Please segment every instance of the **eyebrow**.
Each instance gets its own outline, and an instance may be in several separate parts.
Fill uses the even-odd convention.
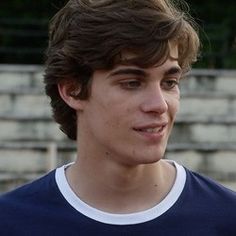
[[[126,74],[124,75],[132,75],[143,76],[143,77],[147,76],[147,73],[141,69],[131,68],[126,68],[122,69],[119,69],[111,73],[110,76],[122,75]]]
[[[180,66],[174,66],[172,67],[166,71],[165,70],[164,76],[168,76],[178,74],[182,74],[182,70]]]
[[[124,69],[119,69],[109,74],[109,78],[110,76],[123,75],[135,75],[145,77],[149,76],[148,75],[148,73],[141,69],[135,68],[122,68]],[[177,66],[173,66],[164,72],[164,76],[170,76],[176,74],[181,74],[182,72],[182,71],[181,67]]]

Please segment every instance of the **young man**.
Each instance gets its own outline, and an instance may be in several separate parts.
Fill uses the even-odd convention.
[[[51,98],[54,118],[60,125],[63,132],[70,138],[77,141],[77,158],[75,162],[59,168],[40,179],[2,196],[0,200],[0,235],[97,235],[101,236],[136,235],[223,235],[236,236],[236,194],[212,181],[193,172],[172,161],[162,160],[179,105],[179,83],[181,78],[195,60],[198,52],[199,40],[193,25],[184,13],[176,8],[167,0],[71,0],[63,9],[58,12],[51,23],[50,36],[45,75],[46,92]]]

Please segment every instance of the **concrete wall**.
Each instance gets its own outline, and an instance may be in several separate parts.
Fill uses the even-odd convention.
[[[0,65],[0,182],[0,191],[5,191],[13,188],[27,181],[31,180],[48,171],[64,163],[74,160],[75,156],[75,143],[68,140],[51,118],[51,113],[48,99],[44,94],[42,73],[44,67],[34,66]],[[232,188],[236,189],[236,92],[236,71],[194,70],[185,79],[181,81],[181,107],[168,147],[166,158],[172,159],[192,169],[210,176],[215,179]]]

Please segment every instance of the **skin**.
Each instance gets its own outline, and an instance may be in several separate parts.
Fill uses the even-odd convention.
[[[178,54],[177,47],[171,47],[170,57],[163,65],[143,69],[133,65],[118,65],[110,71],[99,70],[94,72],[92,80],[91,95],[88,100],[78,100],[70,95],[69,85],[63,81],[58,87],[60,94],[67,104],[77,111],[78,132],[77,130],[78,157],[75,163],[67,169],[66,174],[69,183],[74,192],[86,203],[100,210],[113,213],[130,213],[145,210],[152,207],[158,203],[167,195],[174,183],[176,173],[174,167],[162,159],[165,152],[169,136],[178,110],[180,97],[178,84],[181,76],[181,70],[177,62]],[[124,53],[124,57],[132,57],[132,54]]]

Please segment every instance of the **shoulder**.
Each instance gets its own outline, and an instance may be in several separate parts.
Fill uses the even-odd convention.
[[[186,182],[186,187],[190,193],[206,200],[213,201],[211,202],[216,202],[230,206],[230,205],[234,207],[234,210],[236,210],[236,192],[225,187],[219,183],[212,179],[208,177],[192,171],[186,169],[186,173],[187,177]]]
[[[54,175],[55,177],[55,171],[52,171],[44,176],[30,183],[24,185],[4,194],[0,196],[0,210],[2,211],[6,208],[8,212],[11,208],[25,207],[25,206],[30,204],[34,204],[40,199],[42,199],[45,194],[49,193],[50,189],[54,186],[56,187],[56,184],[54,184],[55,180]]]
[[[52,219],[58,215],[59,208],[60,210],[62,196],[59,193],[56,182],[55,177],[55,171],[52,171],[44,176],[32,182],[22,186],[14,190],[4,194],[0,198],[0,235],[27,235],[31,232],[30,234],[35,235],[43,235],[50,230],[54,229],[55,224],[48,224],[49,221],[53,222]]]
[[[184,221],[189,222],[189,224],[196,224],[193,222],[197,222],[201,221],[202,232],[214,232],[220,235],[236,235],[235,219],[236,217],[236,193],[233,191],[223,186],[210,178],[205,176],[186,169],[186,181],[182,196],[180,200],[181,212],[188,216]]]

